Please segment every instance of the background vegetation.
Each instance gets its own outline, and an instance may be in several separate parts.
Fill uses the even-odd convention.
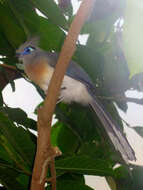
[[[85,46],[78,40],[76,52],[73,59],[85,69],[88,73],[97,87],[97,91],[100,98],[106,108],[123,130],[123,124],[121,119],[113,102],[116,102],[117,106],[125,112],[128,110],[127,102],[133,100],[126,98],[125,93],[128,89],[142,90],[142,54],[141,50],[142,41],[139,28],[140,24],[138,21],[143,14],[143,10],[140,5],[140,1],[133,2],[121,0],[97,0],[92,12],[81,31],[81,35],[88,34],[89,36]],[[105,176],[112,190],[141,190],[143,186],[143,168],[135,165],[130,165],[132,168],[131,172],[121,158],[114,150],[103,130],[100,122],[90,108],[86,108],[75,104],[67,105],[60,103],[57,107],[55,113],[58,120],[52,128],[52,141],[53,145],[58,146],[62,152],[62,156],[56,159],[57,183],[57,190],[67,189],[68,190],[90,190],[91,188],[85,184],[84,175],[94,175]],[[26,77],[21,69],[15,56],[16,49],[30,36],[37,35],[41,37],[40,45],[44,50],[60,52],[60,50],[69,27],[74,17],[72,3],[69,1],[59,0],[59,6],[52,0],[0,0],[0,60],[3,65],[0,65],[0,86],[1,92],[6,85],[10,83],[13,90],[15,90],[14,79]],[[36,147],[36,137],[31,131],[32,128],[36,132],[36,121],[30,119],[24,111],[18,108],[11,108],[6,105],[3,100],[2,94],[0,94],[0,183],[4,186],[0,189],[15,190],[27,190],[29,186]],[[142,127],[136,127],[135,130],[142,136]],[[46,17],[38,16],[36,9],[42,12]],[[38,92],[44,98],[42,91],[36,87]],[[115,169],[114,166],[120,162],[120,166]],[[12,66],[16,66],[19,69],[15,70]],[[123,21],[125,21],[124,28],[122,26]],[[47,189],[51,189],[48,183]]]

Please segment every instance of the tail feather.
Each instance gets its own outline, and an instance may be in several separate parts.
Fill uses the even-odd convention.
[[[134,150],[133,150],[128,141],[122,132],[117,125],[111,118],[109,114],[106,112],[105,112],[103,107],[98,100],[94,99],[90,104],[93,109],[96,113],[104,127],[105,130],[114,146],[117,151],[119,151],[122,156],[122,157],[128,164],[128,160],[135,161],[136,159]]]

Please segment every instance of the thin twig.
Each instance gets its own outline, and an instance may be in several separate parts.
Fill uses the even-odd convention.
[[[53,176],[51,180],[52,188],[52,190],[55,190],[56,188],[56,173],[55,166],[55,162],[54,158],[53,158],[50,164],[51,177],[52,176]]]
[[[44,105],[38,112],[38,130],[37,149],[34,166],[31,185],[31,190],[44,190],[44,188],[46,180],[46,176],[48,167],[50,166],[51,176],[53,180],[52,181],[52,190],[56,190],[56,175],[54,161],[54,157],[58,155],[59,155],[59,151],[58,151],[51,146],[50,137],[52,116],[55,108],[57,99],[64,75],[66,71],[68,64],[71,59],[76,47],[76,42],[81,29],[91,10],[96,0],[83,0],[77,14],[74,19],[72,23],[68,34],[65,41],[57,64],[53,75],[49,86],[47,96],[45,100]]]
[[[8,68],[9,69],[16,70],[18,69],[14,66],[9,65],[2,63],[1,65],[0,63],[0,67]]]

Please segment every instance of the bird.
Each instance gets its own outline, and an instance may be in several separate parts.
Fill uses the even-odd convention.
[[[96,88],[89,76],[77,63],[71,60],[65,73],[61,87],[60,93],[59,97],[58,102],[63,102],[69,104],[73,102],[81,104],[87,106],[91,106],[100,120],[103,126],[106,133],[114,147],[117,152],[119,152],[123,160],[127,163],[130,161],[136,161],[135,153],[128,141],[126,137],[120,128],[107,111],[99,100],[96,95]],[[16,50],[16,54],[19,60],[23,63],[25,72],[29,79],[37,85],[46,93],[57,62],[58,60],[59,54],[55,52],[48,52],[42,49],[38,46],[38,42],[37,38],[31,38],[25,42]]]

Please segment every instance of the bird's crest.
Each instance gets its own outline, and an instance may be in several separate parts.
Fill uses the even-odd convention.
[[[38,46],[40,39],[39,37],[35,36],[31,38],[28,38],[26,42],[25,42],[17,49],[16,53],[18,53],[23,52],[25,48],[29,46],[36,47]]]

